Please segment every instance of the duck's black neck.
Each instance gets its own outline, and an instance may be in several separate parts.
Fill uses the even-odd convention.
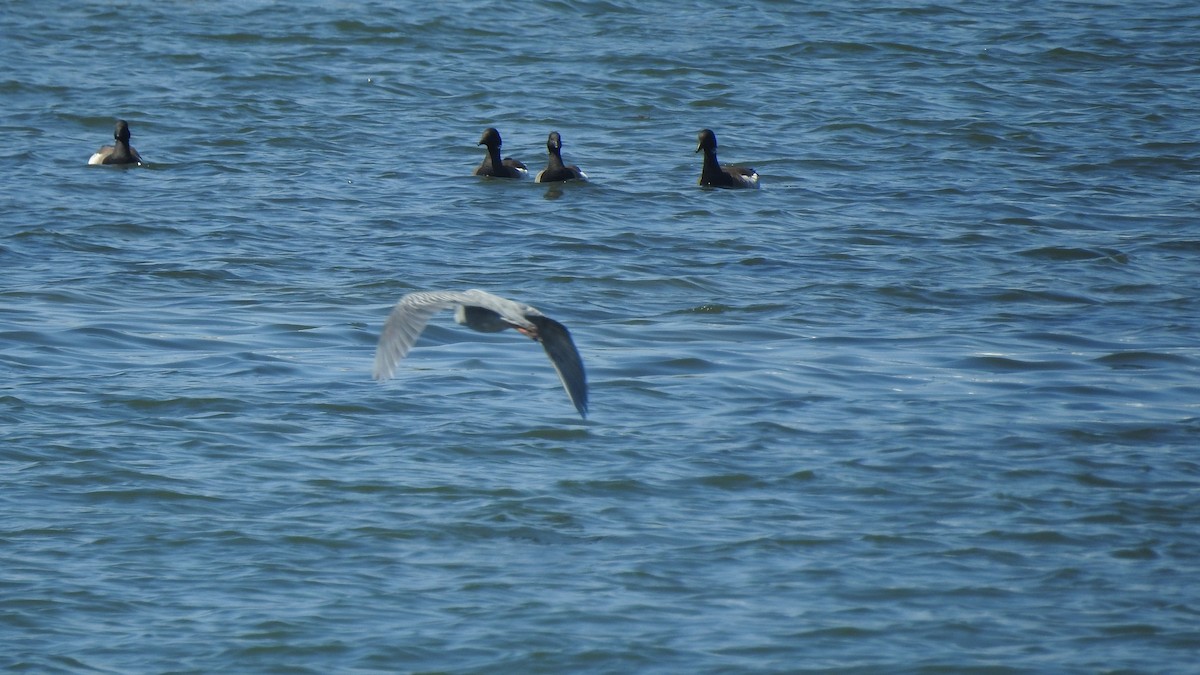
[[[488,146],[488,160],[493,169],[497,170],[503,166],[500,151],[500,145],[495,145],[493,146]]]
[[[130,147],[129,141],[115,138],[113,152],[111,156],[112,160],[116,163],[125,163],[135,161],[132,151]]]
[[[704,148],[704,157],[702,171],[702,179],[706,182],[720,181],[723,174],[714,149]]]

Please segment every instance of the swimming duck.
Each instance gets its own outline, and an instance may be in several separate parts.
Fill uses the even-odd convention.
[[[575,165],[565,166],[561,156],[562,143],[560,134],[556,131],[551,131],[547,139],[548,160],[546,168],[537,174],[536,182],[543,183],[576,180],[587,181],[587,176]]]
[[[727,165],[721,166],[716,157],[717,141],[714,131],[707,129],[703,129],[698,136],[699,141],[696,152],[704,151],[704,157],[702,173],[698,183],[702,186],[707,186],[731,188],[759,188],[759,176],[755,170],[750,168]]]
[[[129,145],[130,133],[127,122],[123,120],[117,120],[114,131],[115,144],[103,146],[91,156],[88,162],[89,165],[102,165],[143,164],[142,159],[137,151]]]
[[[494,128],[487,128],[477,145],[483,145],[487,147],[488,153],[484,160],[475,171],[473,175],[509,178],[522,178],[528,175],[527,167],[522,163],[510,157],[501,160],[500,151],[502,140],[498,131]]]

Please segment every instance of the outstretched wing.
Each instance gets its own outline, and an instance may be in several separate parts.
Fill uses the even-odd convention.
[[[557,372],[570,399],[582,417],[586,418],[588,406],[588,396],[586,375],[582,361],[567,328],[560,323],[544,316],[533,315],[525,317],[536,325],[540,341]]]
[[[388,317],[379,340],[374,361],[373,375],[376,380],[384,380],[390,378],[399,362],[404,358],[412,347],[432,316],[438,312],[464,302],[470,302],[474,296],[455,291],[429,291],[411,293],[404,296],[398,301]]]

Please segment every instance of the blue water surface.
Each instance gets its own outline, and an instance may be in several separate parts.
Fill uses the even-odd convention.
[[[1200,11],[1193,3],[674,2],[614,0],[500,2],[50,2],[8,2],[0,20],[0,456],[0,669],[36,673],[383,672],[526,673],[1159,673],[1195,670],[1200,650]],[[518,334],[473,334],[438,315],[389,383],[371,380],[374,346],[391,305],[409,291],[473,287],[529,303],[570,328],[589,371],[592,414],[577,416],[540,348]],[[540,170],[550,130],[592,181],[555,186],[472,177],[487,126],[503,132],[505,152]],[[760,191],[701,189],[697,131],[715,129],[722,161],[756,167]],[[147,165],[128,169],[85,165],[124,118]]]

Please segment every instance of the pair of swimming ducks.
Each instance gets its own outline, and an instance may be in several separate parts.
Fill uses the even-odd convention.
[[[716,156],[717,142],[715,134],[710,128],[699,132],[697,152],[704,151],[704,161],[699,184],[705,186],[732,188],[757,188],[759,176],[753,169],[719,164]],[[486,145],[488,154],[473,175],[506,178],[522,178],[529,174],[524,164],[510,157],[501,159],[500,152],[502,141],[499,132],[494,128],[487,128],[477,145]],[[104,146],[90,157],[88,165],[123,165],[144,163],[141,156],[130,144],[130,133],[127,121],[117,120],[114,131],[114,145]],[[547,139],[548,161],[546,168],[537,174],[535,180],[540,183],[561,182],[573,180],[587,181],[587,176],[576,165],[565,165],[561,156],[562,142],[560,134],[552,130]]]
[[[722,165],[718,162],[716,154],[717,144],[715,133],[709,129],[704,129],[699,134],[696,152],[704,151],[704,161],[699,184],[705,186],[732,188],[758,188],[759,175],[752,168]],[[487,146],[488,154],[473,175],[507,178],[521,178],[529,175],[525,164],[510,157],[501,159],[500,150],[502,142],[499,132],[494,128],[487,128],[477,145]],[[548,161],[546,168],[538,173],[535,180],[542,183],[576,180],[587,180],[587,176],[577,166],[564,164],[561,154],[562,142],[560,134],[552,130],[547,139]]]

